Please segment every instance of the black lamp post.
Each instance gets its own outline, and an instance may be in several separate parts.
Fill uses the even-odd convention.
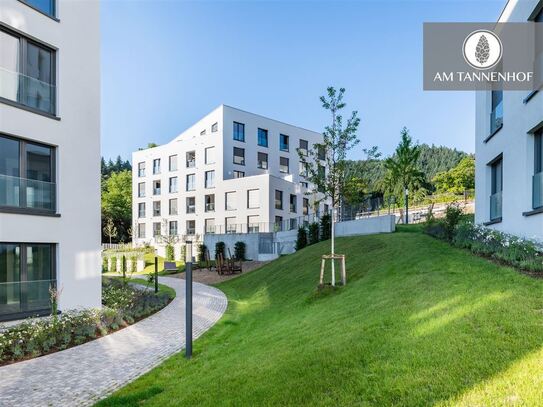
[[[409,191],[407,187],[406,186],[404,191],[405,195],[405,224],[407,224],[409,223],[408,212],[408,199]]]
[[[186,348],[185,355],[187,359],[190,359],[192,355],[192,287],[192,241],[187,241],[187,256],[188,260],[185,265],[185,275],[186,297],[186,312],[185,319],[186,341]]]

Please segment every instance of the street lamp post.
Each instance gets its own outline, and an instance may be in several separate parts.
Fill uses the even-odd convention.
[[[188,261],[186,261],[185,269],[186,303],[185,309],[186,311],[185,319],[186,341],[186,348],[185,355],[187,359],[190,359],[192,355],[192,287],[192,241],[187,241],[187,255]]]
[[[406,186],[404,193],[405,191],[405,224],[407,224],[409,223],[408,212],[408,199],[409,191],[407,187]]]

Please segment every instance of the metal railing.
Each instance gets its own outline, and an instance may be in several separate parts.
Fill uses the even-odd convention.
[[[55,114],[55,101],[56,87],[48,83],[32,77],[24,75],[20,73],[11,71],[0,67],[0,97],[11,100],[16,102],[51,114]]]
[[[34,209],[52,211],[56,211],[56,185],[55,183],[9,176],[0,174],[0,206]]]
[[[500,192],[495,193],[490,196],[490,220],[495,220],[502,217],[502,191],[498,191]]]
[[[44,280],[36,280],[20,282],[4,282],[0,283],[0,315],[20,312],[44,310],[50,309],[50,296],[49,289],[56,286],[56,279],[46,279]]]
[[[490,116],[490,133],[492,134],[494,133],[503,126],[503,102],[502,100],[495,108],[491,113]]]
[[[533,177],[533,209],[539,208],[543,207],[543,172],[538,172],[540,173],[536,173]]]

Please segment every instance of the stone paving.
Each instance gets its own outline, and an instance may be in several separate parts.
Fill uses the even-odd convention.
[[[177,294],[175,299],[161,311],[131,326],[96,340],[56,353],[11,365],[0,367],[0,406],[87,406],[92,404],[155,367],[166,358],[184,348],[185,342],[185,281],[177,278],[161,277],[160,282],[175,289]],[[219,289],[194,282],[193,291],[193,336],[197,338],[219,320],[227,308],[227,298]]]

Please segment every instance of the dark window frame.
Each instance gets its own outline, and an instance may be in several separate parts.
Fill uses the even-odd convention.
[[[241,142],[245,142],[245,124],[240,122],[233,121],[233,140]]]
[[[280,151],[287,152],[289,152],[290,144],[290,138],[288,135],[284,134],[280,134]],[[287,143],[283,143],[283,138],[285,138],[286,142]],[[282,148],[285,146],[286,146],[286,148]]]
[[[48,12],[41,9],[37,6],[33,4],[31,0],[18,0],[22,3],[43,15],[50,18],[56,22],[60,22],[60,21],[57,17],[57,11],[58,5],[57,0],[49,0],[49,1],[51,5],[51,13],[48,13]]]
[[[257,145],[263,147],[268,148],[269,146],[269,132],[267,129],[259,128],[257,130]],[[261,134],[264,138],[265,136],[265,143],[261,143]]]
[[[245,166],[245,149],[243,148],[234,146],[233,149],[233,164],[238,165]],[[236,155],[236,151],[241,152],[242,152],[242,155]],[[240,158],[241,160],[240,162],[236,162],[236,157]]]

